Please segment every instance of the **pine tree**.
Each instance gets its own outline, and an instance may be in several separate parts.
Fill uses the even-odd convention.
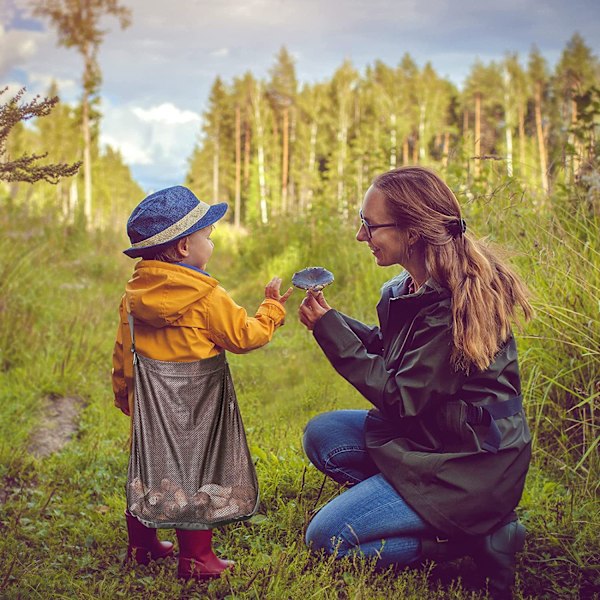
[[[543,125],[543,104],[547,94],[548,80],[548,71],[546,62],[535,46],[531,51],[529,57],[528,72],[529,84],[531,87],[531,94],[534,99],[534,107],[535,125],[538,153],[540,179],[544,196],[547,194],[549,186],[548,181],[548,166],[546,136]]]
[[[600,64],[580,35],[576,33],[568,42],[556,67],[554,86],[556,97],[560,99],[563,123],[569,128],[568,143],[570,151],[570,158],[568,169],[572,177],[578,174],[582,159],[583,151],[581,142],[577,137],[575,130],[577,128],[578,114],[577,97],[585,95],[593,85],[597,83],[600,76]]]
[[[285,47],[282,47],[277,55],[275,63],[270,72],[271,79],[268,85],[267,92],[274,113],[274,117],[277,124],[281,119],[281,135],[282,139],[281,146],[281,211],[285,214],[288,210],[288,192],[290,165],[290,115],[296,102],[297,88],[297,81],[295,71],[295,62]]]

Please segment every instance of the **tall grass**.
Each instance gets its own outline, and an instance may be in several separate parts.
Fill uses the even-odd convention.
[[[0,218],[0,469],[0,597],[13,598],[369,598],[485,598],[485,593],[473,585],[473,569],[470,561],[412,571],[376,573],[371,563],[357,559],[338,562],[308,553],[303,543],[303,533],[312,515],[341,489],[310,466],[301,448],[303,426],[315,413],[342,408],[368,408],[367,402],[334,372],[295,315],[303,294],[296,290],[289,301],[286,323],[269,346],[247,355],[229,357],[261,489],[260,513],[250,521],[215,532],[218,552],[238,561],[235,572],[216,582],[182,585],[175,580],[172,560],[146,568],[121,565],[126,543],[123,517],[128,421],[113,405],[109,374],[119,299],[134,262],[120,256],[126,240],[105,234],[87,236],[57,228],[51,218],[35,220],[19,214]],[[464,204],[470,230],[507,245],[533,293],[538,317],[518,336],[527,409],[535,440],[534,459],[519,512],[528,529],[528,545],[519,562],[517,598],[593,598],[598,583],[600,506],[595,495],[598,477],[596,400],[598,391],[598,222],[592,210],[565,210],[569,198],[557,196],[554,212],[542,219],[527,206],[525,197],[509,185],[490,197],[473,197]],[[397,270],[376,268],[367,249],[353,239],[358,223],[340,224],[336,219],[317,214],[303,221],[279,219],[276,225],[239,232],[221,225],[214,236],[217,246],[208,270],[251,312],[259,305],[266,281],[278,274],[287,286],[294,271],[313,264],[328,267],[337,279],[325,292],[332,306],[367,322],[375,322],[379,287]],[[85,399],[77,436],[59,453],[37,461],[27,451],[29,433],[39,425],[39,409],[44,397],[69,394]]]

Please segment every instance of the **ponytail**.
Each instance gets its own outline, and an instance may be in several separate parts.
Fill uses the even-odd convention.
[[[451,292],[453,345],[451,358],[455,368],[469,372],[474,369],[484,370],[493,362],[495,355],[511,333],[511,322],[518,321],[517,309],[521,309],[525,320],[531,319],[532,311],[526,287],[515,273],[486,244],[471,237],[461,216],[458,202],[449,187],[434,172],[421,167],[401,167],[378,176],[372,184],[384,193],[389,203],[389,209],[396,221],[417,232],[423,247],[427,274]]]

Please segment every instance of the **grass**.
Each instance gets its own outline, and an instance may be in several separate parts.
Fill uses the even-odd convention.
[[[269,346],[245,356],[229,356],[247,434],[261,486],[260,514],[249,521],[214,532],[218,553],[238,561],[235,572],[216,582],[180,584],[175,578],[174,560],[145,567],[123,566],[126,538],[123,516],[127,453],[128,420],[113,405],[109,378],[118,302],[133,263],[119,254],[126,241],[107,232],[89,237],[54,227],[52,218],[0,217],[0,413],[0,469],[4,502],[0,504],[0,598],[231,598],[482,599],[486,593],[475,586],[470,560],[409,571],[377,573],[369,562],[357,559],[337,561],[308,553],[303,543],[303,533],[313,513],[341,490],[311,467],[301,449],[303,425],[315,414],[341,408],[368,408],[367,402],[334,372],[309,334],[294,317],[302,294],[296,290],[289,302],[287,322]],[[593,215],[556,213],[543,222],[524,211],[515,227],[507,227],[514,205],[484,210],[474,204],[468,207],[470,229],[487,231],[516,250],[516,259],[536,296],[538,318],[519,336],[527,409],[536,443],[535,454],[519,513],[529,531],[526,549],[520,558],[516,598],[597,598],[600,565],[597,442],[597,416],[593,409],[598,393],[597,301],[598,231]],[[216,256],[208,268],[249,312],[259,304],[264,284],[276,273],[288,283],[294,270],[321,263],[337,276],[327,295],[333,307],[373,323],[379,287],[395,270],[375,268],[366,249],[352,241],[353,229],[317,216],[309,223],[284,222],[241,238],[225,227],[218,228]],[[39,410],[45,398],[74,394],[86,401],[77,435],[61,452],[39,461],[27,452],[29,435],[39,424]],[[171,531],[159,535],[173,539]]]

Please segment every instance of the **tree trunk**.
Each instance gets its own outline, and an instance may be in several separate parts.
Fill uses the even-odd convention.
[[[241,218],[240,214],[241,208],[241,123],[240,106],[236,104],[235,119],[235,189],[234,212],[234,226],[239,229]]]
[[[519,146],[519,171],[522,178],[526,178],[528,173],[527,164],[525,153],[525,118],[524,111],[522,103],[519,103],[518,108],[518,124]]]
[[[442,164],[444,168],[447,168],[448,164],[449,152],[450,132],[446,131],[443,138],[442,159]]]
[[[420,106],[419,129],[419,161],[424,163],[426,156],[426,148],[425,131],[425,127],[426,107],[424,102]]]
[[[402,154],[402,164],[404,165],[408,165],[409,161],[409,144],[408,137],[409,136],[405,137],[403,141]]]
[[[244,140],[244,170],[243,179],[245,189],[248,185],[249,181],[250,169],[251,141],[251,129],[248,120],[246,120],[244,126],[245,131]]]
[[[213,203],[219,202],[219,162],[220,146],[219,133],[218,129],[217,129],[213,143]]]
[[[513,124],[512,101],[509,90],[511,82],[510,74],[507,68],[505,68],[503,73],[504,89],[504,101],[505,123],[506,162],[507,170],[507,177],[513,177],[513,141],[512,122]]]
[[[571,145],[573,149],[573,176],[576,176],[579,171],[581,160],[581,150],[579,142],[576,138],[574,133],[570,134],[571,140]],[[571,89],[571,127],[573,128],[577,125],[578,114],[577,105],[575,99],[572,97],[575,93],[575,89]]]
[[[287,211],[288,175],[289,161],[289,107],[285,106],[283,110],[283,130],[282,135],[283,139],[282,174],[282,182],[281,197],[282,211],[285,215]]]
[[[93,75],[93,60],[91,54],[89,43],[86,43],[84,47],[84,62],[85,66],[82,105],[82,130],[84,147],[83,152],[84,195],[84,214],[86,227],[92,226],[92,193],[91,150],[90,115],[90,104],[89,89]]]
[[[316,159],[316,147],[318,127],[316,119],[311,124],[310,144],[308,165],[309,183],[307,197],[306,209],[309,213],[312,209],[312,201],[314,194],[313,184]]]
[[[337,181],[337,200],[338,208],[344,220],[347,220],[348,216],[348,204],[344,194],[344,172],[347,144],[347,136],[348,128],[347,117],[343,112],[340,115],[339,128],[337,137],[338,141]]]
[[[481,138],[481,95],[478,91],[475,96],[475,177],[479,176],[480,172]]]
[[[538,147],[540,166],[542,188],[545,195],[548,191],[547,164],[545,143],[542,123],[541,100],[541,83],[537,81],[535,88],[535,118]]]
[[[507,124],[505,131],[506,145],[506,157],[507,173],[508,177],[513,177],[513,147],[512,130],[511,126]]]
[[[359,210],[362,203],[363,191],[363,157],[362,154],[358,160],[357,170],[356,185],[356,210]]]
[[[296,145],[297,111],[295,106],[292,106],[290,112],[290,130],[288,154],[288,190],[287,194],[288,202],[288,209],[292,212],[297,211],[296,188],[296,182],[293,173],[295,156],[294,155],[294,149]]]
[[[389,164],[391,169],[396,168],[397,164],[397,145],[396,118],[396,114],[392,113],[390,116],[390,160]]]
[[[260,201],[260,212],[261,222],[264,224],[268,223],[268,216],[266,194],[265,161],[264,154],[264,139],[262,122],[259,103],[261,94],[260,83],[257,87],[256,96],[254,103],[254,111],[257,135],[257,154]]]
[[[78,188],[77,183],[75,175],[71,181],[69,192],[70,222],[71,224],[75,222],[75,218],[77,213],[79,201]]]
[[[415,135],[413,138],[413,146],[412,151],[413,149],[412,158],[412,162],[414,165],[418,164],[419,148],[420,142],[419,137]]]

